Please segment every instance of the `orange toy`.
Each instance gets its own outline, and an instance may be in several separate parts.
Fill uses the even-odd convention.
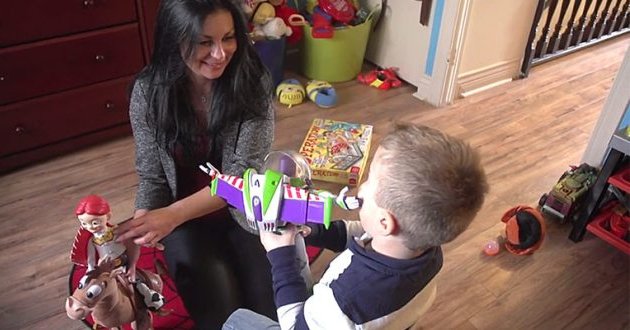
[[[506,237],[505,246],[508,251],[514,254],[521,255],[531,254],[540,248],[545,236],[546,228],[544,219],[539,211],[529,206],[516,206],[505,213],[501,219],[506,225]]]

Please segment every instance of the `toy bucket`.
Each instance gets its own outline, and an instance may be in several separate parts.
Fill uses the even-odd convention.
[[[304,27],[304,36],[301,49],[302,70],[304,75],[311,79],[321,80],[331,82],[339,82],[348,81],[354,79],[361,70],[375,12],[380,11],[380,6],[371,11],[365,22],[358,25],[336,28],[332,38],[313,38],[311,33],[313,28],[307,24]]]
[[[254,47],[257,51],[262,61],[271,74],[274,86],[275,87],[283,80],[286,42],[286,38],[282,36],[282,38],[274,40],[265,39],[256,41],[254,43]]]

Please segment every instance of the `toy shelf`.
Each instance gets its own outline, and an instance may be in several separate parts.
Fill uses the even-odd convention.
[[[628,167],[616,173],[608,178],[608,183],[622,190],[626,193],[630,193],[630,167]]]
[[[630,173],[624,169],[630,168],[630,142],[629,137],[625,134],[625,130],[618,130],[612,137],[609,144],[608,153],[604,160],[597,178],[587,195],[584,202],[584,206],[577,216],[577,220],[573,223],[573,227],[569,237],[573,241],[577,242],[582,240],[589,223],[597,217],[600,204],[604,198],[610,184],[630,195]],[[597,233],[597,226],[595,230]]]
[[[616,248],[629,255],[630,255],[630,243],[612,234],[607,228],[606,224],[608,219],[610,215],[610,212],[602,210],[587,226],[587,230],[596,236],[612,245]]]

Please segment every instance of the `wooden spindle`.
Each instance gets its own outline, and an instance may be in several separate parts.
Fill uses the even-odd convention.
[[[606,0],[606,2],[603,10],[600,15],[599,19],[596,24],[595,26],[594,33],[593,37],[597,39],[601,38],[604,29],[607,21],[610,14],[610,8],[613,1],[614,0]]]
[[[588,16],[588,12],[593,2],[593,0],[585,0],[585,4],[580,17],[579,22],[578,33],[574,35],[574,39],[571,42],[572,47],[581,43],[584,37],[586,30],[586,23]]]
[[[520,77],[523,78],[527,77],[532,64],[535,52],[535,48],[534,45],[536,44],[535,39],[538,28],[542,15],[544,8],[544,4],[545,0],[539,0],[536,9],[532,24],[529,35],[527,44],[525,50],[524,58],[521,67]]]
[[[560,42],[562,49],[568,49],[571,45],[571,41],[573,37],[574,33],[578,32],[578,23],[576,20],[577,14],[581,4],[581,0],[575,0],[572,9],[570,17],[565,30],[560,39]]]
[[[541,58],[547,53],[547,49],[549,44],[550,34],[550,29],[555,11],[558,1],[556,0],[550,0],[549,2],[547,18],[540,38],[538,41],[535,52],[535,58]]]
[[[563,23],[566,13],[571,2],[571,0],[562,0],[560,7],[559,17],[555,26],[555,28],[551,38],[550,39],[550,45],[553,45],[550,49],[550,53],[554,53],[559,50],[560,40],[560,34],[563,27]],[[568,25],[567,28],[568,30]]]
[[[619,31],[623,29],[623,28],[627,26],[628,18],[630,15],[630,0],[626,0],[626,1],[623,8],[619,14],[618,13],[619,18],[617,23],[614,28],[615,31]]]
[[[614,32],[614,28],[616,24],[618,17],[619,10],[621,9],[622,4],[623,0],[616,0],[616,1],[615,5],[611,11],[610,17],[608,19],[605,26],[603,34],[608,35]]]
[[[594,34],[595,26],[598,20],[599,15],[599,11],[603,2],[603,0],[596,0],[596,2],[594,10],[590,17],[589,23],[586,27],[585,32],[585,38],[581,41],[586,42],[590,41],[593,38]]]

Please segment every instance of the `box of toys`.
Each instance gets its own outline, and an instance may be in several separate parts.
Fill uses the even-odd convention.
[[[312,124],[299,151],[309,162],[313,175],[312,179],[349,185],[355,185],[359,184],[367,163],[372,135],[373,127],[368,125],[344,122],[325,119],[314,119]]]

